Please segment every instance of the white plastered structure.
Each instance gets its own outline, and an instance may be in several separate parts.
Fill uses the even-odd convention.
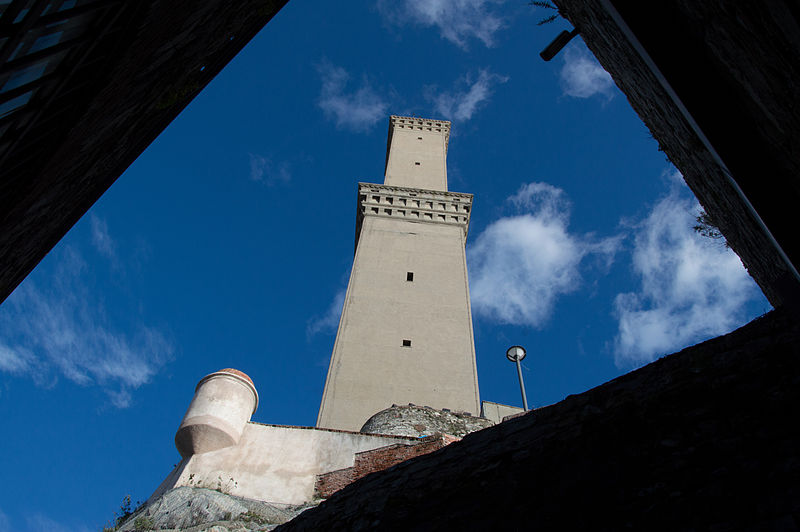
[[[247,422],[237,445],[184,457],[151,496],[147,502],[151,502],[170,489],[185,486],[218,490],[231,495],[275,504],[298,505],[313,500],[317,475],[353,466],[356,453],[396,444],[415,444],[419,438],[376,435],[303,427],[271,425]]]
[[[204,377],[197,385],[192,401],[176,434],[175,442],[183,458],[147,501],[151,502],[170,489],[184,486],[213,489],[232,495],[276,504],[297,505],[314,500],[317,475],[354,466],[356,453],[396,444],[416,444],[419,438],[368,434],[336,430],[254,423],[249,420],[258,403],[258,395],[253,381],[244,372],[227,367]]]
[[[201,380],[196,387],[194,396],[175,436],[175,444],[183,457],[216,450],[238,444],[245,425],[258,407],[258,395],[252,380],[242,372],[231,368],[227,368],[208,375]]]

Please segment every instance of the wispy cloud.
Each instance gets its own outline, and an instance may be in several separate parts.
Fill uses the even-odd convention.
[[[11,532],[10,522],[6,514],[0,508],[0,532]]]
[[[471,119],[480,106],[489,99],[492,94],[494,86],[508,81],[508,77],[490,73],[487,69],[483,69],[478,72],[477,78],[466,76],[457,82],[460,87],[450,92],[443,92],[429,96],[434,103],[437,112],[442,116],[448,119],[458,121],[465,121]],[[432,92],[436,89],[428,89]]]
[[[116,326],[105,310],[103,295],[92,289],[96,266],[91,270],[78,251],[74,247],[66,246],[56,251],[58,264],[44,289],[28,277],[0,308],[0,371],[21,376],[30,376],[38,386],[53,386],[61,375],[74,383],[84,386],[98,385],[102,388],[116,407],[123,408],[131,404],[131,392],[150,381],[157,370],[171,355],[173,348],[162,332],[132,317],[124,328]],[[101,241],[107,250],[115,248],[104,224],[92,224],[92,240],[96,242],[96,234],[104,235]],[[137,302],[130,301],[130,314],[135,316]]]
[[[581,43],[568,46],[563,52],[564,64],[560,73],[561,86],[564,94],[575,98],[588,98],[597,94],[602,95],[608,100],[614,97],[615,91],[615,85],[610,75],[602,67],[584,45]]]
[[[325,115],[336,122],[337,127],[354,131],[366,131],[387,116],[388,103],[374,90],[366,79],[362,79],[360,86],[354,91],[346,92],[350,76],[344,68],[333,65],[328,62],[324,62],[317,67],[321,80],[321,90],[318,103]]]
[[[495,34],[505,25],[502,17],[491,10],[493,5],[502,3],[502,0],[402,0],[398,1],[380,0],[378,4],[379,11],[387,22],[395,26],[416,25],[427,27],[437,27],[443,38],[466,50],[469,39],[477,39],[488,47],[493,46]]]
[[[692,228],[700,207],[684,188],[674,182],[669,194],[656,204],[647,218],[634,226],[633,271],[641,279],[641,291],[622,293],[615,298],[615,309],[619,322],[619,329],[615,342],[615,357],[618,367],[630,367],[649,362],[659,356],[702,340],[728,332],[753,316],[745,316],[745,303],[759,296],[759,291],[735,254],[721,243],[697,234]]]
[[[67,526],[40,513],[36,513],[27,517],[26,518],[27,529],[33,532],[75,532],[75,526]],[[80,527],[80,530],[86,530],[86,527]]]
[[[90,220],[92,243],[99,253],[100,253],[108,259],[114,261],[116,260],[116,247],[108,232],[108,226],[106,221],[100,218],[93,213],[90,213]]]
[[[306,333],[308,338],[312,337],[320,333],[331,333],[335,332],[338,326],[342,311],[346,292],[346,287],[342,287],[336,293],[330,305],[324,314],[313,318],[307,325]]]
[[[576,235],[568,231],[570,207],[563,190],[545,183],[531,183],[521,187],[516,194],[508,198],[508,203],[517,211],[515,215],[501,218],[488,226],[474,241],[468,252],[472,307],[477,315],[503,323],[537,327],[543,325],[551,314],[556,300],[561,295],[575,291],[581,284],[580,263],[587,255],[597,255],[609,266],[620,244],[619,236],[598,240],[589,235]]]
[[[39,364],[37,357],[29,350],[20,346],[15,349],[11,349],[0,341],[0,371],[15,375],[20,375],[33,372]]]
[[[250,171],[250,179],[268,186],[291,182],[291,173],[287,163],[275,163],[271,157],[267,157],[257,154],[249,153]]]

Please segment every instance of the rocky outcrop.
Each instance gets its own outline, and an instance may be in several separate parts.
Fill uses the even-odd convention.
[[[395,405],[372,416],[363,426],[360,432],[365,433],[402,436],[423,437],[429,436],[439,433],[454,436],[459,438],[476,431],[494,425],[492,421],[474,416],[465,412],[453,412],[447,409],[437,410],[430,407],[410,404],[401,406]]]
[[[169,491],[148,505],[136,511],[118,530],[124,532],[155,530],[167,530],[189,532],[267,531],[290,520],[314,504],[297,506],[273,505],[263,502],[235,497],[218,491],[202,488],[180,487]]]

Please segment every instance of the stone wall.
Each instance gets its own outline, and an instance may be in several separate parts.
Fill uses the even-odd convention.
[[[318,476],[315,486],[315,497],[324,499],[329,497],[334,493],[342,489],[356,480],[354,476],[354,469],[351,467],[323,474]]]
[[[503,528],[507,530],[797,530],[800,526],[800,426],[795,419],[800,399],[800,325],[784,311],[774,311],[736,331],[669,356],[591,390],[467,436],[437,452],[412,459],[356,481],[278,530],[473,530]]]
[[[384,470],[412,458],[433,452],[461,439],[456,437],[444,434],[435,434],[425,438],[418,443],[411,445],[398,444],[356,454],[354,466],[317,476],[315,495],[321,498],[327,498],[351,483],[371,473]]]
[[[245,427],[238,444],[217,450],[193,455],[183,459],[149,498],[150,503],[168,490],[183,486],[216,490],[233,496],[281,504],[303,504],[313,499],[317,475],[353,466],[355,455],[360,452],[397,444],[414,444],[418,438],[365,434],[336,430],[261,424],[249,422]]]
[[[467,412],[454,412],[447,409],[438,410],[427,406],[419,406],[412,404],[406,405],[395,405],[374,415],[360,428],[363,433],[405,436],[421,438],[441,433],[463,438],[466,434],[494,425],[490,420],[473,416]]]
[[[516,415],[524,412],[524,408],[501,404],[489,401],[482,401],[481,406],[481,416],[495,423],[499,423],[505,419],[506,417]]]

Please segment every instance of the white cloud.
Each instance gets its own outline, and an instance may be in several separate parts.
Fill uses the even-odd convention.
[[[343,307],[346,291],[346,287],[342,287],[335,295],[330,305],[326,311],[322,316],[316,317],[309,322],[307,326],[307,337],[311,337],[320,333],[332,333],[337,330]]]
[[[398,1],[380,0],[378,4],[379,11],[387,22],[397,26],[403,26],[407,24],[418,25],[425,27],[436,26],[442,37],[466,50],[468,41],[472,38],[480,40],[486,47],[494,45],[494,34],[504,26],[503,18],[491,11],[492,4],[500,4],[503,0],[402,0]]]
[[[31,371],[37,364],[37,360],[32,352],[22,347],[16,349],[12,349],[4,344],[0,342],[0,371],[16,375],[24,374]]]
[[[11,374],[30,376],[38,386],[51,386],[62,376],[82,386],[98,385],[105,390],[114,405],[120,408],[127,407],[131,401],[130,391],[150,381],[157,370],[171,355],[173,347],[161,332],[134,319],[124,327],[129,331],[124,332],[113,325],[104,308],[102,295],[88,288],[93,284],[92,275],[96,266],[91,271],[75,248],[66,246],[57,253],[58,266],[50,278],[46,289],[42,290],[28,277],[0,308],[0,370]],[[98,234],[108,235],[107,228]],[[131,302],[131,307],[136,307],[137,302]],[[93,242],[97,233],[93,229]]]
[[[74,528],[66,526],[40,513],[36,513],[25,518],[28,530],[35,532],[70,532],[70,530],[74,530]]]
[[[635,227],[633,258],[633,271],[642,280],[640,293],[620,293],[615,299],[615,311],[619,321],[619,329],[615,342],[615,358],[618,366],[625,367],[639,365],[701,340],[726,333],[746,321],[744,304],[759,295],[758,289],[743,267],[739,258],[721,242],[701,236],[694,231],[695,219],[700,209],[698,203],[674,183],[669,194],[655,205],[649,216]]]
[[[467,76],[459,82],[468,87],[463,90],[458,90],[448,93],[444,92],[432,97],[437,112],[445,118],[458,121],[465,121],[470,119],[482,103],[488,100],[492,93],[493,85],[506,82],[509,78],[488,72],[484,69],[479,71],[477,78],[473,81]]]
[[[365,78],[358,89],[353,92],[345,92],[350,76],[345,69],[323,62],[318,68],[322,84],[320,96],[318,103],[320,107],[329,118],[335,120],[337,127],[357,131],[366,131],[380,121],[386,118],[388,103],[372,89]]]
[[[566,95],[578,98],[588,98],[596,94],[604,95],[609,101],[615,94],[615,85],[610,75],[602,67],[583,44],[576,44],[568,47],[563,51],[564,63],[560,74],[562,90]]]
[[[271,158],[257,154],[249,153],[250,171],[250,180],[262,183],[268,186],[272,186],[281,183],[288,183],[291,179],[291,175],[288,165],[285,163],[276,164]]]
[[[568,232],[569,204],[562,189],[543,183],[531,183],[523,187],[507,201],[517,209],[518,214],[500,219],[489,225],[475,240],[468,250],[472,307],[476,314],[503,323],[540,327],[549,318],[557,297],[575,291],[581,283],[579,265],[586,255],[599,255],[610,265],[619,244],[619,238],[615,237],[597,241],[589,235],[575,235]]]
[[[11,531],[10,522],[6,514],[0,508],[0,532],[9,532]]]
[[[116,260],[116,246],[113,240],[108,233],[108,226],[106,221],[99,218],[93,213],[90,214],[90,219],[92,242],[95,247],[102,255],[111,260]]]

